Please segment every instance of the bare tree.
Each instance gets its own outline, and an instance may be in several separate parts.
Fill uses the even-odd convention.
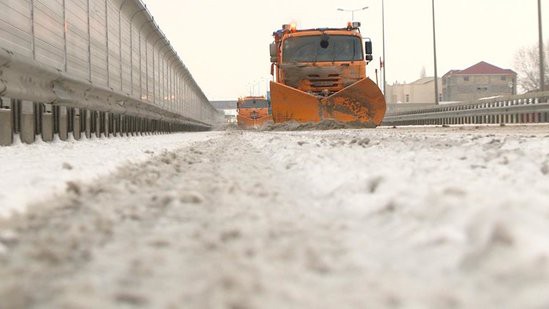
[[[518,87],[525,92],[539,90],[540,88],[540,66],[539,47],[537,44],[530,47],[523,47],[515,55],[514,67],[518,75]],[[545,53],[544,66],[545,80],[549,81],[549,64],[547,60],[549,59],[549,42],[544,47]]]

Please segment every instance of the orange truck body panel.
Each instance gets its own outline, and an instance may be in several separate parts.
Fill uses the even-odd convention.
[[[350,27],[339,29],[320,29],[298,30],[287,27],[273,34],[275,38],[276,57],[272,58],[273,66],[272,72],[276,79],[270,83],[273,120],[277,123],[292,120],[300,122],[318,122],[326,119],[363,124],[369,126],[377,126],[382,122],[386,109],[385,98],[378,86],[366,76],[366,63],[362,47],[362,37],[358,28]],[[317,37],[321,45],[326,42],[322,48],[326,49],[332,40],[334,58],[329,60],[324,59],[320,60],[312,59],[291,61],[285,58],[285,47],[299,45],[300,40],[314,41]],[[342,49],[349,45],[354,47],[351,54],[351,59],[341,60],[335,56]],[[343,40],[351,40],[352,44],[345,44]],[[321,48],[313,44],[313,50]],[[310,43],[304,49],[312,47]],[[296,56],[302,51],[296,51]],[[360,45],[356,45],[360,39]],[[358,59],[357,53],[361,55]]]
[[[263,97],[247,96],[249,97],[240,98],[237,103],[237,108],[238,112],[237,117],[237,123],[240,128],[250,129],[251,128],[259,128],[267,122],[272,121],[272,117],[269,113],[268,101]]]

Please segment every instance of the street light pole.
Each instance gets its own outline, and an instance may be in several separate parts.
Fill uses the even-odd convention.
[[[542,25],[541,3],[541,0],[538,0],[538,16],[539,38],[539,46],[540,68],[540,91],[544,91],[545,86],[544,57],[544,46],[543,42]]]
[[[433,39],[434,59],[434,74],[435,94],[435,104],[439,106],[439,97],[438,92],[439,94],[438,85],[437,62],[436,43],[435,19],[435,9],[434,0],[432,0],[432,8],[433,28]]]
[[[383,59],[382,63],[383,67],[382,66],[383,82],[383,93],[386,101],[387,101],[386,92],[386,67],[385,48],[385,29],[384,25],[385,23],[384,4],[384,0],[382,0],[382,39],[383,55]]]
[[[350,21],[354,22],[354,12],[359,11],[365,10],[369,8],[368,7],[369,6],[364,7],[356,9],[345,9],[339,8],[336,10],[341,11],[351,12],[352,18],[352,20]]]

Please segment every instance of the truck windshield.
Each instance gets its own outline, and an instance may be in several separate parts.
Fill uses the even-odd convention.
[[[268,101],[264,99],[254,99],[250,100],[246,100],[241,103],[239,107],[242,108],[268,108]]]
[[[361,39],[354,36],[338,35],[326,36],[317,35],[315,36],[293,37],[286,40],[283,47],[283,54],[282,58],[284,63],[305,62],[323,62],[346,61],[356,61],[363,60],[362,52]]]

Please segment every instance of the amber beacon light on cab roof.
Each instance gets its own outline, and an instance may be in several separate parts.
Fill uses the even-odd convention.
[[[270,46],[271,72],[275,79],[270,84],[273,121],[277,123],[292,120],[300,122],[318,122],[329,119],[345,122],[359,123],[365,126],[377,126],[382,122],[386,108],[384,96],[378,86],[366,76],[366,64],[372,60],[372,43],[368,38],[363,46],[359,22],[351,22],[344,28],[322,28],[298,30],[294,24],[285,25],[279,30],[273,33],[274,41]]]

